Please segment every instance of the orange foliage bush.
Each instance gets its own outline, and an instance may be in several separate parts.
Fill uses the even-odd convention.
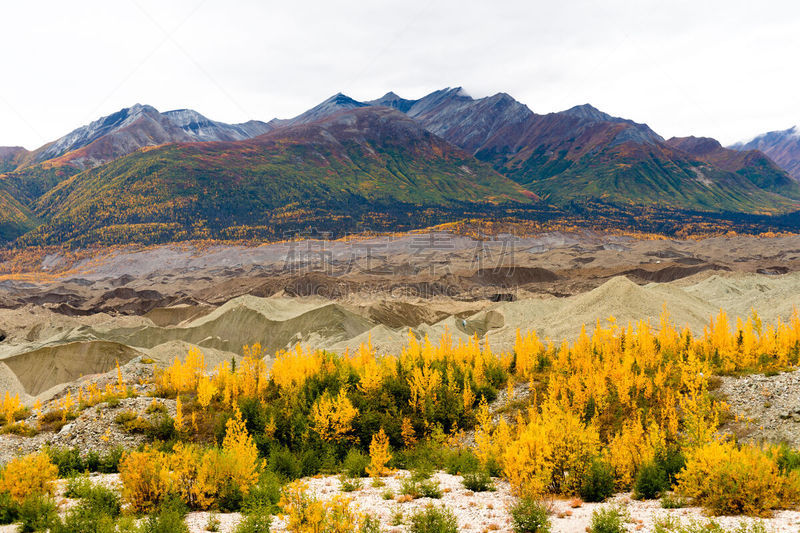
[[[30,495],[53,494],[53,482],[57,479],[58,469],[50,460],[47,454],[40,452],[12,459],[0,472],[0,492],[8,493],[16,502],[20,503]]]

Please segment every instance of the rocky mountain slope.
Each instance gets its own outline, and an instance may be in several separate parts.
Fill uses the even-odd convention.
[[[273,128],[262,122],[252,121],[242,124],[227,124],[210,120],[194,110],[178,110],[161,113],[152,106],[137,104],[81,127],[33,152],[31,163],[37,163],[58,158],[60,164],[70,164],[79,168],[88,168],[102,164],[147,146],[154,146],[173,142],[224,141],[242,140],[265,133]]]
[[[730,148],[738,150],[760,150],[768,156],[798,182],[800,182],[800,130],[796,125],[786,130],[774,131],[759,135],[747,142],[734,144]]]

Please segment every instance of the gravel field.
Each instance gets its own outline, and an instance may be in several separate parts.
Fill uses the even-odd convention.
[[[373,487],[369,479],[364,479],[360,490],[348,494],[352,506],[359,512],[372,515],[380,519],[382,532],[401,533],[409,531],[408,520],[414,512],[430,504],[447,507],[457,516],[460,531],[513,533],[513,529],[507,507],[513,500],[507,483],[495,480],[496,491],[477,493],[466,490],[462,485],[462,478],[440,472],[432,476],[439,484],[444,496],[440,499],[422,498],[405,502],[383,498],[387,489],[399,495],[402,479],[411,473],[397,470],[392,476],[382,478],[384,487]],[[661,509],[659,500],[639,501],[631,499],[629,494],[619,494],[602,504],[582,502],[577,508],[572,500],[554,499],[546,502],[551,510],[552,533],[584,533],[591,522],[592,513],[600,507],[617,506],[625,511],[629,517],[626,527],[629,532],[652,532],[655,520],[670,517],[683,523],[696,521],[703,523],[713,520],[727,530],[733,530],[745,523],[761,520],[769,533],[796,533],[800,528],[800,511],[781,511],[768,518],[758,519],[743,517],[708,517],[701,508]],[[327,500],[340,493],[340,482],[338,476],[308,478],[303,480],[310,492],[320,499]],[[187,515],[186,522],[192,533],[205,532],[209,521],[210,512],[192,512]],[[243,517],[238,513],[216,513],[219,523],[219,533],[231,533]],[[120,477],[116,474],[91,475],[92,482],[118,490]],[[76,502],[62,496],[66,483],[62,479],[57,486],[57,500],[63,512]],[[275,516],[271,531],[286,532],[285,521]],[[0,526],[0,533],[16,532],[16,526]],[[397,524],[394,518],[402,513],[403,524]]]

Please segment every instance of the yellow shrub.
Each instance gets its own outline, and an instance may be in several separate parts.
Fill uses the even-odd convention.
[[[417,442],[415,430],[411,421],[408,417],[404,417],[402,421],[401,428],[401,435],[403,439],[404,445],[407,447],[411,447]]]
[[[236,416],[228,421],[226,434],[222,448],[204,448],[191,444],[177,443],[170,455],[148,448],[140,452],[133,452],[125,455],[120,464],[120,478],[123,486],[122,493],[124,500],[137,512],[146,511],[153,508],[169,494],[176,494],[192,509],[207,509],[214,505],[225,487],[236,487],[245,495],[257,481],[260,466],[256,446],[247,432],[237,410]]]
[[[652,460],[658,450],[663,448],[663,439],[658,426],[653,423],[646,431],[639,419],[634,419],[623,424],[622,430],[612,438],[605,451],[609,463],[613,468],[616,480],[616,484],[619,489],[624,490],[631,488],[637,472],[642,465]]]
[[[386,465],[391,458],[391,454],[389,450],[389,440],[382,427],[377,434],[373,435],[370,447],[370,465],[366,468],[369,475],[376,478],[382,476],[386,470]]]
[[[320,438],[326,441],[337,441],[348,436],[352,428],[352,422],[359,413],[347,396],[346,391],[341,389],[337,397],[333,398],[327,393],[323,394],[312,407],[311,416],[314,430],[319,434]]]
[[[214,396],[218,392],[217,388],[211,380],[206,376],[204,375],[200,377],[197,388],[197,401],[204,409],[208,408]]]
[[[551,488],[555,493],[564,494],[576,494],[580,488],[581,482],[591,467],[593,459],[600,449],[600,440],[598,432],[593,426],[584,424],[577,415],[555,406],[545,406],[538,419],[544,426],[547,439],[551,447],[552,479]]]
[[[717,514],[732,514],[763,515],[781,506],[788,484],[797,482],[781,475],[776,464],[759,448],[752,446],[737,447],[732,441],[713,441],[694,450],[688,459],[685,470],[678,475],[678,491]]]
[[[136,512],[148,511],[158,504],[171,490],[172,484],[172,479],[166,454],[148,447],[141,451],[130,452],[124,455],[119,464],[119,469],[123,500],[129,504],[131,509]]]
[[[223,443],[222,452],[227,474],[233,484],[245,494],[249,491],[250,487],[258,481],[258,471],[260,466],[258,458],[258,450],[252,438],[248,433],[240,412],[236,409],[233,418],[229,419],[226,425],[226,433]]]
[[[16,501],[20,503],[30,495],[39,494],[52,494],[53,490],[52,484],[57,478],[58,470],[45,453],[35,453],[13,459],[5,466],[0,475],[0,492],[6,492]]]
[[[525,425],[514,440],[507,445],[502,456],[503,471],[508,480],[514,493],[521,497],[536,499],[549,491],[553,471],[552,454],[552,447],[547,435],[546,428],[534,422]]]
[[[507,422],[503,418],[495,428],[486,400],[482,396],[476,415],[476,419],[477,425],[475,430],[476,454],[482,466],[487,467],[493,462],[502,464],[502,457],[511,439],[511,430]]]
[[[21,403],[18,394],[11,396],[9,391],[6,390],[2,405],[2,411],[4,415],[6,424],[10,426],[14,424],[17,411],[21,408]]]
[[[306,486],[301,482],[295,482],[284,488],[279,504],[286,518],[286,531],[293,533],[351,533],[358,530],[361,520],[350,508],[350,500],[340,494],[327,501],[320,501],[307,493]]]

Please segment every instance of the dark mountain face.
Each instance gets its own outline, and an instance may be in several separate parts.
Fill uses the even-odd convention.
[[[341,93],[337,94],[327,99],[321,103],[298,116],[287,120],[282,120],[276,119],[269,123],[281,127],[312,123],[324,119],[329,116],[339,112],[368,106],[368,104],[357,101]]]
[[[383,106],[393,108],[405,113],[412,107],[416,100],[410,100],[402,98],[393,92],[388,92],[382,97],[378,99],[366,102],[367,104],[375,106]]]
[[[735,144],[730,147],[735,150],[759,150],[765,154],[789,174],[795,181],[800,182],[800,130],[796,126],[786,130],[769,132],[758,136],[748,142]]]

